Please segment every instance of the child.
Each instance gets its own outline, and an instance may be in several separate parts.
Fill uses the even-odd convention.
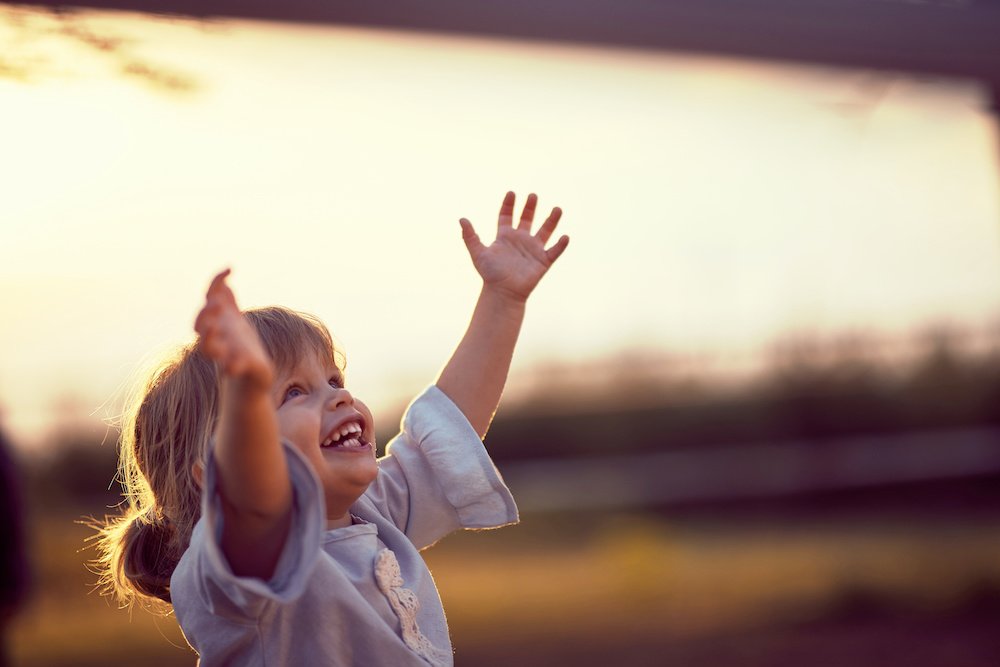
[[[101,564],[107,585],[124,601],[156,598],[172,604],[183,631],[204,665],[451,665],[452,652],[444,613],[430,574],[418,552],[456,529],[496,527],[518,521],[514,502],[481,443],[499,402],[529,294],[569,242],[565,235],[545,249],[562,213],[556,207],[534,236],[531,231],[537,198],[530,194],[517,225],[513,224],[514,194],[508,192],[501,207],[496,241],[484,246],[468,220],[461,220],[464,241],[484,285],[467,331],[436,382],[408,406],[400,433],[376,461],[372,413],[345,388],[341,364],[328,332],[317,320],[278,307],[240,312],[227,282],[228,270],[215,277],[194,326],[200,337],[154,375],[122,423],[121,473],[131,511],[103,527]]]

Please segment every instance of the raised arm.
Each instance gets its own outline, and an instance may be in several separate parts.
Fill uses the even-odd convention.
[[[215,276],[207,293],[205,305],[197,317],[195,324],[201,352],[218,363],[222,377],[219,415],[213,452],[218,473],[218,484],[223,512],[222,549],[235,575],[270,579],[289,530],[292,492],[284,454],[281,448],[276,413],[271,393],[274,375],[273,365],[253,328],[240,312],[233,293],[225,282],[229,269]]]
[[[463,238],[475,267],[483,281],[482,289],[467,331],[437,380],[437,385],[463,412],[480,437],[484,437],[499,404],[524,316],[527,298],[550,267],[567,247],[570,238],[563,236],[549,248],[545,248],[561,217],[561,210],[555,207],[535,235],[531,233],[537,200],[536,194],[529,195],[517,226],[513,224],[515,194],[508,191],[500,210],[496,238],[491,245],[484,245],[468,220],[461,219]]]

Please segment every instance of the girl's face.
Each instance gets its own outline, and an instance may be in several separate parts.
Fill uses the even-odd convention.
[[[324,488],[328,518],[332,521],[345,517],[351,504],[357,500],[375,478],[378,470],[375,454],[375,442],[373,418],[367,407],[353,397],[345,387],[343,374],[332,361],[324,360],[318,355],[305,355],[293,369],[278,375],[272,393],[276,407],[280,435],[305,455],[315,470]]]

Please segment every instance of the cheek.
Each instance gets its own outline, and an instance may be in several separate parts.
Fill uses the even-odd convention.
[[[374,417],[366,404],[356,399],[355,400],[355,407],[364,417],[372,434],[375,432],[375,428]]]
[[[290,441],[294,444],[302,446],[308,445],[318,440],[319,426],[319,421],[316,416],[306,411],[287,410],[278,413],[278,426],[279,434],[282,438]]]

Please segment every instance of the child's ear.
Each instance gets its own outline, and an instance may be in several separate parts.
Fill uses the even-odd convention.
[[[203,487],[204,464],[200,461],[193,463],[191,470],[193,476],[199,489]]]

